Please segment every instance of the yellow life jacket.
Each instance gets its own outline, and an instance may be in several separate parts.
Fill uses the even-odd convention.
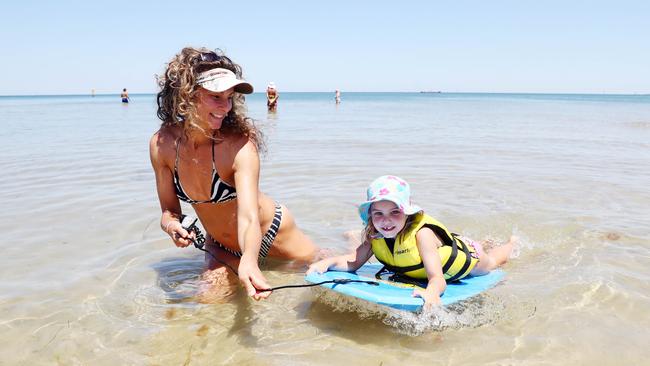
[[[456,234],[452,234],[444,225],[435,219],[423,213],[418,213],[413,223],[396,237],[392,253],[384,238],[375,239],[371,241],[372,250],[376,258],[389,270],[398,274],[417,279],[427,279],[427,275],[417,246],[416,235],[419,230],[424,227],[431,229],[443,244],[438,250],[441,260],[443,273],[446,281],[450,282],[458,280],[468,275],[478,262],[477,256],[473,247],[464,243]]]

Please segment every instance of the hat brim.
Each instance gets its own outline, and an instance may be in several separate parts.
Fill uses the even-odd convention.
[[[371,205],[376,202],[383,201],[389,201],[394,203],[407,215],[411,215],[422,211],[422,208],[420,206],[413,204],[408,204],[400,207],[400,201],[398,198],[389,195],[385,196],[381,196],[374,200],[367,201],[360,204],[358,210],[361,218],[366,225],[368,223],[369,215],[369,210]]]
[[[243,94],[249,94],[253,93],[254,88],[251,84],[245,81],[234,78],[227,77],[225,78],[221,78],[208,81],[200,84],[204,88],[210,91],[215,92],[222,92],[234,87],[235,92]]]

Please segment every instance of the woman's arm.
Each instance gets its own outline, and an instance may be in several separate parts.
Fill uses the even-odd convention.
[[[442,270],[442,266],[439,254],[437,248],[442,244],[430,228],[421,228],[416,235],[417,246],[427,274],[428,282],[426,290],[418,289],[414,289],[414,295],[424,298],[425,304],[430,304],[441,305],[440,296],[446,288],[446,283]]]
[[[192,243],[187,239],[190,234],[180,225],[180,217],[182,213],[180,203],[175,192],[172,172],[165,163],[162,154],[165,148],[164,143],[173,143],[169,137],[162,137],[160,130],[150,139],[150,159],[155,175],[157,191],[162,213],[160,225],[163,231],[167,233],[172,239],[177,247],[186,247]]]
[[[315,272],[320,273],[326,272],[328,270],[346,271],[348,272],[355,271],[368,261],[368,260],[372,255],[371,245],[365,240],[354,252],[347,255],[345,255],[327,258],[314,263],[308,269],[307,273]]]
[[[258,259],[261,243],[261,233],[259,217],[258,186],[260,165],[258,152],[254,145],[249,141],[237,152],[233,163],[235,186],[237,193],[237,217],[238,241],[242,254],[238,270],[240,280],[244,286],[248,295],[257,300],[268,297],[271,292],[257,292],[257,289],[265,289],[270,288],[258,265]]]

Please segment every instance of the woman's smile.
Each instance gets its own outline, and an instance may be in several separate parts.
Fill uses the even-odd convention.
[[[203,89],[199,89],[199,100],[200,102],[197,107],[199,115],[203,119],[204,119],[210,129],[217,130],[221,128],[224,119],[232,108],[232,101],[231,99],[235,88],[231,88],[223,92],[213,92]]]
[[[225,114],[209,113],[209,116],[208,123],[211,129],[216,130],[221,128],[222,123],[225,116]]]

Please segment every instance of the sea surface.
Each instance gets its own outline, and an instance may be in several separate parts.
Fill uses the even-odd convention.
[[[318,290],[300,289],[276,291],[267,301],[253,302],[241,292],[225,303],[204,304],[196,301],[204,255],[194,248],[177,249],[159,227],[160,212],[148,155],[148,140],[159,126],[154,95],[133,95],[131,104],[122,106],[118,96],[68,96],[0,97],[0,201],[3,208],[0,223],[0,365],[334,365],[647,365],[650,354],[650,95],[455,94],[441,93],[343,93],[341,105],[334,104],[334,93],[281,93],[277,113],[267,113],[263,94],[248,97],[249,112],[265,133],[268,149],[262,160],[261,189],[293,211],[301,228],[320,246],[342,252],[350,248],[342,233],[362,228],[354,206],[363,200],[366,185],[379,175],[397,174],[411,183],[414,201],[453,230],[478,240],[503,241],[513,234],[520,237],[520,244],[505,268],[507,278],[491,291],[458,305],[420,314],[389,311]],[[271,285],[303,283],[303,269],[274,262],[262,267]]]

